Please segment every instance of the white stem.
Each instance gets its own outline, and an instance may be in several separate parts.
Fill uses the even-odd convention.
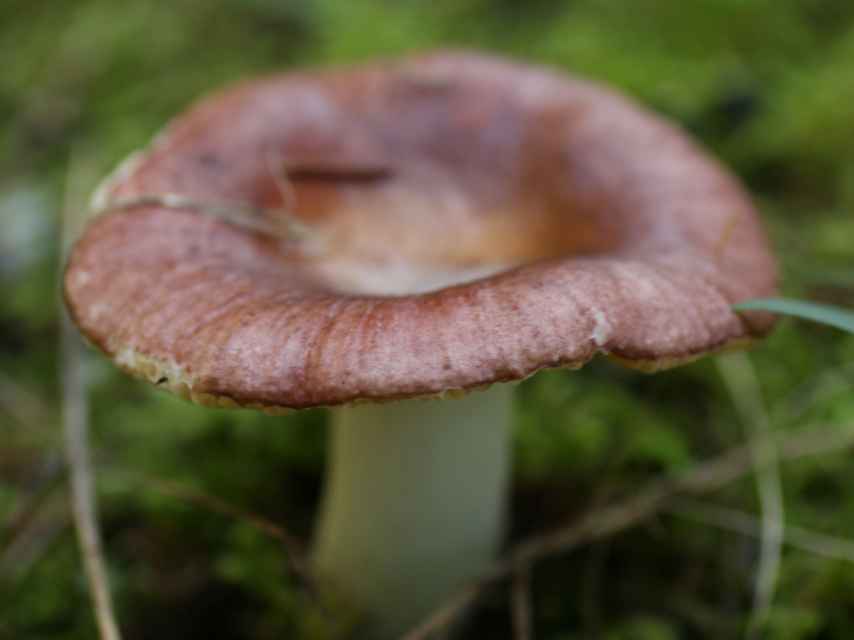
[[[512,385],[501,384],[454,400],[413,400],[343,409],[333,413],[331,449],[322,511],[314,549],[314,568],[328,589],[369,616],[379,637],[394,637],[439,604],[442,598],[486,568],[495,557],[502,538],[508,473]]]

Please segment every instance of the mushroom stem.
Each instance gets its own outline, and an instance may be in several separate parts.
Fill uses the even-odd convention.
[[[344,409],[334,412],[326,489],[313,556],[315,571],[328,590],[367,615],[378,637],[395,637],[436,606],[444,596],[481,572],[494,559],[502,538],[509,462],[509,443],[513,385],[499,384],[484,392],[474,392],[462,398],[436,401],[414,400]]]

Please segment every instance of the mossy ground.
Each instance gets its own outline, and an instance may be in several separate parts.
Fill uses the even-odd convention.
[[[784,267],[784,290],[789,295],[854,306],[854,7],[850,0],[593,0],[553,1],[229,0],[119,3],[106,0],[5,1],[0,9],[0,465],[0,639],[89,639],[96,633],[56,461],[60,444],[57,369],[59,211],[67,200],[69,167],[74,164],[82,192],[201,93],[235,79],[298,65],[348,61],[439,46],[481,48],[574,70],[615,85],[681,123],[741,175],[760,203]],[[87,363],[92,379],[92,425],[99,480],[101,519],[119,616],[128,638],[240,638],[329,637],[337,632],[288,572],[281,546],[246,523],[158,491],[151,477],[174,481],[234,503],[308,537],[317,501],[324,454],[324,413],[312,412],[274,419],[248,412],[222,412],[191,406],[122,376],[93,354]],[[745,429],[712,361],[649,377],[598,361],[581,371],[546,373],[524,383],[519,393],[515,453],[513,537],[540,530],[669,472],[685,469],[745,439]],[[739,637],[750,615],[758,542],[673,515],[664,516],[536,567],[533,580],[535,629],[539,638],[631,640]],[[854,430],[854,337],[821,327],[787,321],[751,355],[775,430],[801,430],[821,425]],[[774,601],[762,637],[790,640],[850,638],[854,618],[854,564],[786,548]],[[854,535],[854,461],[842,452],[782,466],[787,522],[844,538]],[[506,592],[498,588],[476,608],[467,636],[510,638]],[[753,514],[758,508],[752,477],[706,499]]]

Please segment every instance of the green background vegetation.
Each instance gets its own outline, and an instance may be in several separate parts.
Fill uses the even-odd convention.
[[[58,224],[61,208],[129,153],[147,142],[166,120],[204,92],[246,76],[303,65],[338,63],[440,46],[479,48],[570,69],[617,86],[685,126],[746,181],[760,205],[783,264],[785,294],[854,307],[854,3],[847,0],[574,0],[568,2],[495,0],[224,0],[218,1],[5,0],[0,7],[0,522],[0,639],[97,637],[73,535],[60,463],[58,360]],[[103,533],[119,615],[127,638],[245,638],[326,637],[334,631],[289,573],[282,548],[240,518],[230,518],[157,489],[165,479],[226,500],[309,538],[319,492],[325,439],[323,411],[282,418],[193,407],[127,379],[91,353],[92,423]],[[745,428],[713,362],[706,361],[650,377],[598,361],[581,371],[544,373],[523,384],[518,393],[512,539],[556,524],[746,440]],[[532,580],[537,638],[632,640],[739,637],[749,619],[757,555],[757,541],[670,514],[537,566]],[[786,321],[751,356],[775,430],[798,430],[819,426],[854,430],[854,337],[815,325]],[[854,564],[786,548],[764,637],[790,640],[850,638],[854,624]],[[844,538],[854,535],[854,460],[845,452],[784,464],[782,471],[787,522]],[[501,586],[479,602],[466,637],[510,638],[506,590]],[[749,513],[759,510],[752,477],[704,499]]]

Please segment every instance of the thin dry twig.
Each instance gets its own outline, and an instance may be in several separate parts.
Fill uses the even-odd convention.
[[[761,520],[754,515],[737,510],[686,498],[679,498],[665,508],[668,513],[693,520],[697,522],[755,538],[762,538]],[[809,529],[792,525],[787,525],[784,538],[785,543],[794,548],[833,560],[841,560],[854,564],[854,541],[813,531]]]
[[[86,378],[84,368],[82,344],[67,314],[63,313],[60,338],[61,348],[62,418],[66,458],[69,469],[72,511],[79,544],[94,606],[96,620],[102,640],[120,640],[121,636],[114,612],[103,555],[94,495],[94,484],[88,440],[88,417],[89,411]],[[67,251],[80,225],[77,212],[86,210],[80,197],[84,166],[74,154],[70,157],[65,201],[62,214],[63,256],[67,255]]]
[[[161,493],[202,507],[208,510],[246,523],[267,536],[276,540],[284,546],[290,568],[307,586],[312,586],[312,578],[304,546],[300,540],[281,526],[263,517],[243,509],[219,498],[173,481],[147,475],[143,476],[145,485]]]
[[[514,635],[514,640],[533,640],[533,632],[530,593],[530,567],[526,567],[513,574],[511,594],[511,606]]]
[[[284,230],[278,228],[265,219],[266,212],[262,209],[238,203],[221,203],[201,201],[179,194],[166,193],[162,194],[146,194],[115,199],[107,202],[104,206],[93,210],[91,215],[98,216],[116,212],[130,211],[142,207],[157,207],[169,209],[194,211],[251,231],[277,237],[288,237]]]
[[[723,228],[717,241],[714,246],[714,254],[716,261],[720,262],[724,259],[724,254],[743,216],[740,212],[733,212],[724,223]]]
[[[17,505],[11,512],[4,517],[0,523],[0,555],[4,554],[6,549],[13,545],[14,541],[38,515],[45,500],[56,487],[56,482],[65,472],[62,456],[57,453],[52,452],[45,457],[25,486],[19,488],[17,492]]]
[[[543,558],[558,553],[566,553],[583,544],[615,534],[646,520],[665,509],[671,500],[680,495],[702,495],[716,490],[750,473],[753,469],[752,445],[742,445],[673,478],[655,481],[646,489],[633,496],[592,512],[570,525],[531,538],[515,546],[506,557],[477,579],[456,593],[421,623],[404,636],[404,640],[424,640],[449,627],[477,598],[486,588]],[[854,430],[818,429],[803,433],[764,436],[777,442],[779,461],[793,460],[854,447]]]
[[[19,384],[10,377],[0,372],[0,411],[6,412],[21,425],[31,429],[40,428],[45,428],[52,423],[50,412],[30,390]]]
[[[756,485],[761,511],[762,534],[760,538],[760,551],[755,581],[753,605],[745,634],[747,638],[757,638],[771,608],[780,567],[782,547],[785,531],[785,516],[776,444],[773,439],[767,437],[771,430],[770,421],[764,403],[758,379],[749,357],[743,353],[733,353],[716,359],[718,369],[732,399],[751,445],[755,470]]]
[[[66,494],[62,487],[55,486],[39,501],[38,509],[33,511],[24,521],[20,522],[14,532],[9,536],[0,553],[0,576],[16,581],[21,579],[44,555],[51,545],[71,523],[71,515]]]
[[[144,207],[156,207],[175,210],[192,211],[224,222],[238,228],[287,241],[303,244],[307,250],[318,251],[318,232],[310,228],[286,209],[269,210],[242,203],[221,203],[201,200],[175,193],[143,194],[110,200],[100,207],[92,210],[92,216],[108,215],[112,213],[127,212]],[[285,189],[278,181],[278,188]]]
[[[289,179],[287,179],[287,166],[283,156],[280,150],[268,150],[264,155],[264,160],[268,171],[282,199],[283,208],[287,210],[294,210],[296,207],[296,193]]]
[[[849,362],[842,365],[821,371],[798,386],[773,408],[771,415],[771,421],[775,424],[797,424],[803,420],[806,414],[822,403],[833,399],[836,395],[850,394],[854,388],[854,362]]]
[[[295,213],[297,206],[297,194],[291,181],[288,176],[288,166],[282,153],[277,150],[269,150],[264,156],[266,167],[282,200],[282,204],[273,214],[277,220],[284,220],[287,230],[287,235],[291,240],[300,242],[305,251],[316,254],[323,252],[322,237],[317,230],[304,223]]]

